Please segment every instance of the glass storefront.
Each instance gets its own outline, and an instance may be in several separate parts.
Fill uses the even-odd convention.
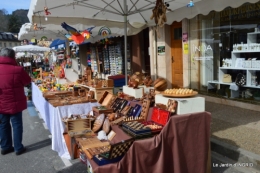
[[[191,88],[197,89],[202,93],[212,94],[218,96],[234,99],[250,100],[253,101],[260,99],[260,19],[260,2],[255,4],[247,3],[237,8],[232,8],[228,7],[220,12],[211,11],[208,15],[198,15],[189,21],[189,33],[190,72],[190,80]],[[236,82],[237,81],[242,81],[241,86],[237,87]],[[240,78],[238,79],[238,74],[246,78],[244,80]]]

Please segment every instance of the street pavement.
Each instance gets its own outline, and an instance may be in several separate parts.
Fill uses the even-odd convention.
[[[27,148],[27,152],[21,155],[17,156],[13,153],[5,155],[0,155],[0,173],[87,173],[87,167],[78,159],[73,160],[69,160],[59,157],[57,153],[51,149],[51,135],[44,122],[38,115],[34,108],[32,110],[32,105],[29,101],[28,105],[28,109],[23,112],[23,121],[24,125],[23,144]],[[230,165],[236,163],[231,160],[218,154],[213,152],[212,155],[212,173],[260,173],[260,171],[258,171],[240,166],[235,167]],[[221,165],[221,163],[227,164],[228,162],[229,166]]]

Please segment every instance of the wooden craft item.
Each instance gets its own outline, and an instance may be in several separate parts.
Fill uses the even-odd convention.
[[[122,123],[125,118],[128,118],[125,116],[123,116],[119,118],[114,121],[111,122],[111,125],[118,125]]]
[[[110,143],[106,141],[107,142],[103,142],[98,139],[97,136],[84,136],[82,137],[75,137],[75,140],[78,145],[79,145],[82,150],[86,155],[90,156],[91,155],[87,152],[87,149],[92,148],[98,147],[109,146],[110,144]]]
[[[66,126],[68,131],[69,136],[73,137],[73,136],[77,135],[88,134],[88,133],[92,134],[91,127],[91,119],[90,119],[86,118],[88,119],[81,119],[69,120],[66,122]]]
[[[128,117],[123,120],[125,122],[138,121],[143,122],[141,121],[146,121],[142,118],[144,117],[138,117],[130,116],[132,117]]]
[[[107,91],[105,91],[102,96],[98,102],[102,105],[105,106],[110,107],[110,105],[109,105],[111,100],[112,100],[114,96],[113,95],[113,94]]]
[[[172,113],[176,113],[177,112],[176,108],[177,110],[177,106],[178,102],[174,100],[170,99],[169,98],[167,105],[167,110]]]
[[[194,91],[191,89],[180,88],[178,89],[166,89],[162,94],[163,96],[170,97],[177,97],[175,98],[182,97],[190,97],[194,96],[198,94],[198,92]]]
[[[150,89],[149,92],[152,96],[155,96],[155,89]]]
[[[112,129],[107,136],[108,138],[108,140],[112,141],[113,137],[114,138],[116,134]]]
[[[109,120],[110,121],[114,121],[116,118],[116,113],[111,113],[107,115],[107,116]]]
[[[86,96],[89,101],[92,101],[90,100],[94,99],[94,95],[95,95],[94,91],[91,91],[91,90],[87,92]]]
[[[82,97],[86,96],[86,90],[83,88],[82,88],[78,90],[78,95]]]
[[[97,115],[103,114],[107,114],[105,115],[112,113],[113,113],[113,109],[111,108],[109,108],[105,106],[94,106],[96,107],[92,107],[92,109],[94,113],[94,115],[99,116]]]
[[[120,113],[123,115],[127,115],[128,111],[130,110],[131,106],[127,105],[127,107],[126,105]]]
[[[154,81],[154,86],[155,90],[160,91],[164,91],[167,87],[167,81],[163,78],[159,78]]]
[[[96,119],[93,126],[92,130],[94,133],[98,132],[101,128],[105,119],[105,115],[104,114],[100,114]]]
[[[156,103],[156,105],[154,105],[160,109],[167,110],[168,109],[166,105],[160,103]]]
[[[75,87],[74,85],[73,89],[73,93],[72,91],[73,96],[76,96],[74,97],[79,96],[79,91],[77,90],[80,90],[80,87]]]
[[[89,154],[88,158],[92,159],[95,155],[98,155],[102,153],[110,151],[111,146],[109,145],[105,146],[103,146],[91,148],[86,149]]]
[[[107,134],[109,133],[111,128],[110,127],[110,122],[108,118],[105,118],[105,120],[103,124],[103,128],[102,126],[103,131]]]
[[[145,121],[147,118],[150,106],[150,100],[148,99],[144,99],[142,105],[142,110],[139,117],[142,117]]]
[[[143,84],[147,87],[148,87],[152,86],[153,82],[152,78],[150,77],[152,76],[146,76],[143,82]]]
[[[101,156],[106,158],[109,159],[113,159],[123,155],[126,153],[134,141],[134,139],[132,138],[115,144],[113,144],[112,143],[111,148],[109,152],[99,154],[101,155]]]
[[[108,101],[107,107],[112,108],[112,106],[115,101],[118,97],[114,95],[113,95],[109,102]]]

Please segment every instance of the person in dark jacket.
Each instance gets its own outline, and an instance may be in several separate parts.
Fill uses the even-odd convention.
[[[23,128],[22,113],[23,110],[27,109],[27,100],[24,91],[24,86],[28,85],[31,81],[30,76],[24,71],[23,67],[18,65],[15,59],[15,53],[13,49],[3,48],[0,52],[0,135],[1,143],[0,141],[1,149],[1,154],[4,155],[14,151],[15,151],[17,156],[25,152],[26,150],[22,143]],[[11,138],[13,133],[13,139]]]

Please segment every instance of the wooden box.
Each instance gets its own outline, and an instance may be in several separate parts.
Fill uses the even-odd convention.
[[[116,96],[111,93],[107,91],[105,91],[102,96],[98,102],[99,103],[103,106],[106,106],[110,108],[110,107],[112,103],[116,98]]]
[[[73,137],[73,136],[85,134],[91,134],[93,133],[91,129],[91,119],[89,118],[85,118],[87,119],[82,119],[68,120],[66,123],[67,129],[69,136]]]
[[[171,114],[172,113],[166,110],[160,109],[156,107],[154,107],[152,113],[151,121],[146,121],[142,122],[145,126],[151,128],[153,134],[154,133],[159,133],[168,121]]]
[[[142,109],[140,114],[140,118],[141,116],[145,121],[147,118],[150,106],[150,100],[148,99],[144,99],[142,105]]]
[[[105,141],[103,142],[99,140],[96,136],[83,136],[81,137],[75,137],[76,142],[81,149],[87,157],[87,158],[91,159],[92,157],[92,156],[87,150],[87,149],[92,148],[100,147],[105,146],[109,146],[110,144],[109,142]]]
[[[112,105],[111,104],[111,108],[113,108],[114,112],[121,112],[124,108],[125,106],[129,105],[129,101],[125,100],[126,99],[116,98]]]
[[[120,142],[115,144],[112,144],[110,150],[104,153],[102,153],[99,155],[105,158],[111,160],[109,159],[114,159],[118,157],[123,156],[128,150],[133,143],[134,141],[134,139],[133,138],[123,141]]]
[[[145,127],[145,125],[140,122],[136,121],[132,121],[128,122],[124,122],[123,121],[122,128],[126,133],[135,138],[142,138],[151,137],[152,135],[152,133],[151,128],[147,127]]]
[[[92,107],[93,112],[95,116],[97,116],[104,113],[106,115],[110,113],[113,113],[113,109],[111,108],[109,108],[105,106],[94,106],[96,107]]]
[[[112,79],[108,79],[106,80],[102,80],[102,87],[114,87],[114,81]]]

